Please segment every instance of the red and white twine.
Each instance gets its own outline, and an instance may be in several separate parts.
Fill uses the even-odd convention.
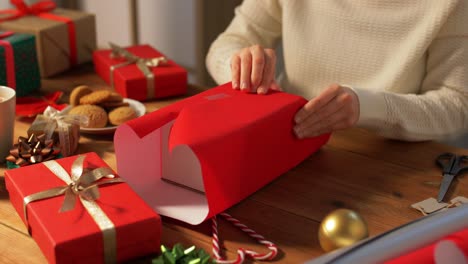
[[[246,233],[251,237],[257,240],[261,244],[265,245],[270,251],[264,254],[258,253],[252,250],[240,248],[237,251],[238,254],[236,260],[227,260],[222,257],[220,253],[219,239],[218,234],[218,225],[216,216],[212,218],[212,250],[215,257],[217,263],[228,264],[234,263],[235,264],[240,264],[244,262],[246,256],[247,256],[255,260],[270,260],[274,259],[278,252],[278,248],[273,242],[267,241],[264,237],[240,222],[240,221],[234,218],[230,215],[226,213],[222,213],[219,215],[223,216],[226,220]]]

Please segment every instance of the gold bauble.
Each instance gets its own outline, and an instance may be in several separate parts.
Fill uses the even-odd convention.
[[[368,229],[365,221],[357,212],[347,209],[338,209],[333,211],[324,218],[319,229],[319,241],[322,249],[328,252],[342,247],[349,246],[359,241],[368,237]]]

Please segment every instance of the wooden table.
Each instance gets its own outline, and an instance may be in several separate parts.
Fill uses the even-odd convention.
[[[375,235],[420,217],[420,213],[409,207],[412,204],[437,195],[438,189],[437,183],[441,181],[441,172],[434,162],[435,157],[440,153],[449,151],[467,155],[468,151],[431,142],[417,143],[409,143],[384,139],[372,133],[358,129],[351,129],[333,134],[328,144],[301,164],[228,211],[232,215],[279,246],[280,252],[275,263],[301,263],[324,253],[319,246],[317,235],[319,224],[325,215],[337,208],[347,208],[355,210],[362,214],[368,224],[371,236]],[[47,263],[38,246],[28,234],[24,225],[9,201],[3,177],[0,177],[0,263]],[[163,244],[170,246],[178,242],[188,246],[193,244],[211,253],[211,237],[209,221],[199,226],[192,226],[164,217],[162,240]],[[85,67],[43,82],[43,91],[62,90],[68,94],[76,85],[106,86],[102,80],[92,73],[92,67]],[[229,258],[234,258],[237,247],[249,248],[264,252],[264,248],[224,221],[220,221],[219,231]],[[114,170],[116,165],[112,136],[82,135],[79,150],[80,154],[91,151],[97,152]],[[468,196],[468,176],[456,179],[448,195],[452,198],[459,195]],[[15,125],[15,138],[24,134],[33,120],[26,118],[17,118]],[[173,98],[168,100],[145,102],[148,113],[181,98]],[[190,86],[190,95],[199,92],[200,88]],[[0,176],[4,174],[4,165],[0,165]],[[135,261],[146,263],[148,258]],[[65,96],[64,103],[69,99]]]

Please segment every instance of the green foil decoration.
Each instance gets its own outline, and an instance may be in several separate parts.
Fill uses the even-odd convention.
[[[175,244],[171,251],[163,245],[161,247],[161,255],[158,257],[152,260],[152,264],[212,264],[216,263],[207,252],[202,249],[198,249],[194,246],[184,249],[181,244]]]

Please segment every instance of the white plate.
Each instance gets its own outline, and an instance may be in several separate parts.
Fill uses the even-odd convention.
[[[103,128],[87,128],[81,127],[80,130],[82,133],[93,134],[109,134],[114,133],[117,127],[118,126],[107,126]],[[132,99],[125,98],[124,97],[123,102],[127,102],[131,108],[132,108],[136,111],[137,117],[143,116],[145,114],[146,110],[145,106],[140,102]]]

